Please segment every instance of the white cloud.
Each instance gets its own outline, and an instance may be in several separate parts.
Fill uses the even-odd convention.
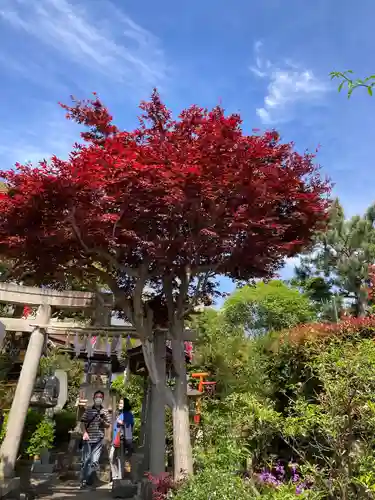
[[[49,159],[53,155],[66,159],[74,144],[79,138],[80,127],[71,121],[64,119],[64,111],[59,108],[55,103],[42,103],[39,107],[39,115],[31,120],[32,126],[29,121],[19,122],[16,127],[4,127],[2,131],[2,137],[0,143],[1,168],[5,170],[9,169],[17,162],[22,164],[28,162],[35,163],[43,159]]]
[[[312,104],[320,101],[324,95],[329,89],[329,85],[324,81],[319,80],[310,69],[302,68],[287,59],[281,64],[273,64],[270,60],[262,58],[262,43],[257,41],[254,47],[255,57],[255,65],[250,68],[255,76],[268,81],[267,92],[264,98],[264,103],[262,107],[257,108],[256,113],[265,125],[270,125],[291,120],[294,114],[297,103],[307,103]]]
[[[97,91],[105,102],[121,103],[125,100],[134,104],[150,95],[153,86],[163,89],[169,82],[169,69],[159,39],[128,16],[121,5],[117,8],[114,1],[104,0],[0,0],[0,69],[13,77],[15,81],[23,78],[31,85],[33,97],[24,101],[22,116],[18,120],[14,113],[4,119],[0,144],[1,168],[7,169],[16,162],[37,161],[55,154],[61,157],[66,157],[75,141],[79,140],[79,127],[64,118],[64,113],[57,104],[58,99],[66,102],[69,95],[73,93],[86,98],[91,91]]]
[[[91,81],[93,75],[134,87],[146,85],[149,92],[151,86],[160,84],[166,77],[168,68],[158,38],[143,28],[107,0],[88,0],[86,9],[80,1],[64,0],[0,0],[0,19],[9,27],[30,37],[34,41],[42,45],[43,53],[28,54],[30,61],[20,53],[12,54],[4,49],[1,54],[3,65],[5,59],[9,61],[9,65],[15,67],[24,67],[27,73],[30,64],[39,65],[34,61],[40,61],[40,68],[46,73],[55,72],[55,77],[75,77],[79,81],[79,72],[91,73]],[[66,68],[67,63],[71,65],[70,74],[61,74]],[[15,54],[18,60],[13,61]]]

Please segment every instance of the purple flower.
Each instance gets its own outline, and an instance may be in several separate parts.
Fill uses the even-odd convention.
[[[296,474],[296,472],[298,468],[298,464],[291,462],[290,464],[289,462],[289,467],[291,470],[292,474]]]
[[[291,478],[293,483],[297,483],[300,479],[300,477],[298,473],[293,473]]]
[[[283,479],[285,475],[285,469],[283,465],[279,462],[278,462],[275,468],[276,475],[277,475],[279,479]]]
[[[296,487],[296,490],[295,491],[297,495],[300,495],[306,488],[306,484],[303,482],[299,483]]]
[[[261,473],[258,476],[259,480],[263,483],[270,486],[276,487],[281,485],[282,484],[277,478],[277,477],[270,472],[265,469],[263,469]]]

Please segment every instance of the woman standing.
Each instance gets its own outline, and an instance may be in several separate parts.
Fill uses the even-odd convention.
[[[110,461],[112,477],[112,481],[115,480],[122,479],[125,466],[125,456],[130,459],[133,449],[133,439],[134,417],[131,411],[131,406],[128,399],[124,398],[119,401],[116,421],[114,427],[112,444],[109,457]]]

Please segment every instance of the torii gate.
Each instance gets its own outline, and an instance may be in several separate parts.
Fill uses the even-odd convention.
[[[0,479],[13,478],[14,470],[27,412],[34,387],[39,363],[48,334],[74,332],[78,331],[88,337],[103,334],[110,338],[116,337],[120,338],[128,336],[138,338],[137,332],[130,325],[118,326],[111,326],[111,320],[113,304],[113,296],[109,293],[96,294],[91,292],[61,291],[22,286],[6,283],[0,283],[0,303],[38,307],[35,320],[12,318],[0,318],[0,323],[4,324],[0,333],[4,338],[4,326],[6,331],[25,332],[30,334],[28,345],[8,419],[8,423],[6,435],[0,449]],[[151,397],[152,416],[161,415],[153,421],[153,427],[149,426],[150,460],[150,472],[160,474],[164,468],[163,460],[160,456],[160,450],[165,448],[165,403],[158,395],[157,390],[153,387]],[[94,325],[85,327],[80,323],[68,323],[51,319],[51,307],[70,310],[93,310]],[[160,369],[160,373],[165,373],[165,347],[168,336],[167,330],[160,330],[155,337],[155,361]],[[184,340],[189,341],[194,340],[194,332],[186,330]]]

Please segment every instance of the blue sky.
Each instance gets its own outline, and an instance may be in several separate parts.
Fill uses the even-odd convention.
[[[76,127],[65,120],[63,111],[56,105],[58,101],[68,101],[70,94],[85,98],[94,90],[107,103],[119,124],[125,127],[135,126],[138,102],[149,95],[153,86],[158,87],[167,103],[175,112],[193,103],[209,107],[219,102],[228,110],[242,113],[245,130],[276,128],[286,141],[293,140],[299,150],[320,148],[318,160],[335,183],[335,192],[341,199],[348,215],[362,212],[373,200],[373,136],[375,128],[374,99],[359,89],[350,100],[337,92],[328,75],[329,71],[352,69],[360,77],[375,73],[371,33],[375,11],[375,2],[367,0],[355,4],[344,0],[264,0],[260,2],[211,0],[184,2],[165,0],[159,2],[116,0],[0,0],[0,64],[1,72],[0,119],[2,130],[0,141],[1,168],[9,168],[17,161],[35,161],[53,154],[65,156],[78,136]],[[290,276],[293,260],[282,272],[283,277]],[[230,290],[231,284],[223,280],[223,289]]]

